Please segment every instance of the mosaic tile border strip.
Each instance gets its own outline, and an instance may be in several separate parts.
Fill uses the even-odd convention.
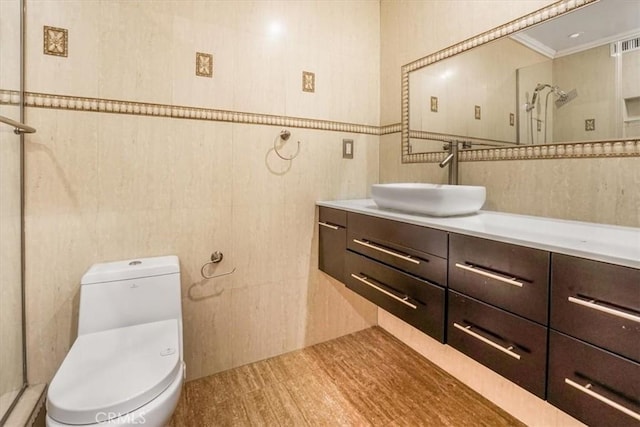
[[[561,0],[553,4],[490,30],[424,57],[420,58],[401,67],[401,104],[402,126],[401,135],[402,163],[417,163],[423,162],[421,153],[414,154],[410,153],[408,124],[409,120],[409,72],[413,71],[482,45],[491,41],[507,36],[516,32],[585,6],[599,0]]]
[[[401,123],[396,123],[394,124],[384,125],[380,127],[380,130],[379,135],[385,135],[402,132],[401,131]]]
[[[379,135],[381,127],[377,126],[315,119],[273,115],[196,107],[161,104],[83,97],[25,92],[25,106],[30,107],[123,114],[214,121],[250,124],[257,124],[342,132]],[[5,91],[0,91],[0,102],[6,98]]]
[[[629,139],[625,140],[584,142],[558,144],[536,145],[465,150],[459,151],[459,158],[460,162],[487,161],[523,160],[598,158],[629,157],[640,157],[640,139]],[[412,154],[410,160],[403,163],[440,163],[448,153],[444,152],[432,152]]]
[[[457,140],[479,145],[483,145],[491,147],[500,146],[507,146],[511,147],[515,144],[509,141],[495,140],[484,138],[479,138],[456,135],[438,133],[414,130],[409,130],[409,137],[412,139],[418,139],[442,142],[449,142],[453,140]]]
[[[14,90],[0,90],[0,105],[20,105],[20,91]]]
[[[405,132],[400,123],[378,126],[356,124],[305,118],[301,118],[192,107],[70,96],[25,92],[25,106],[29,107],[148,116],[227,122],[249,124],[257,124],[365,134],[377,136]],[[575,158],[616,157],[640,157],[640,140],[636,139],[615,141],[603,141],[545,145],[531,145],[515,147],[503,147],[460,151],[460,161],[486,161]],[[411,154],[411,160],[404,163],[437,163],[443,160],[446,153],[441,152]],[[0,105],[20,105],[20,95],[19,91],[0,89]]]
[[[562,144],[534,145],[515,147],[507,147],[462,151],[460,158],[461,161],[518,160],[527,159],[550,159],[573,158],[616,157],[633,157],[640,156],[640,140],[634,139],[627,140],[571,143]]]

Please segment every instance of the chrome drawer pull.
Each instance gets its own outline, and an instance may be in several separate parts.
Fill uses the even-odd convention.
[[[564,382],[567,384],[588,395],[625,414],[639,421],[640,421],[640,414],[637,413],[607,398],[595,392],[590,389],[591,385],[590,383],[585,386],[583,386],[565,377]]]
[[[388,250],[361,240],[353,239],[353,242],[364,246],[396,257],[413,263],[419,266],[420,262],[408,255],[404,255],[393,251]]]
[[[487,277],[518,287],[523,287],[523,283],[519,281],[514,277],[513,278],[503,277],[493,273],[484,270],[479,267],[473,265],[469,265],[457,263],[456,262],[455,266],[462,269]]]
[[[518,354],[512,351],[512,347],[506,348],[470,330],[471,326],[465,327],[459,324],[454,322],[454,327],[455,327],[479,340],[495,348],[500,351],[501,351],[518,360],[522,357]]]
[[[366,277],[361,277],[357,275],[352,273],[351,276],[357,280],[369,286],[402,303],[412,308],[413,309],[417,309],[417,306],[407,301],[408,297],[406,297],[403,299],[368,281]]]
[[[629,320],[640,323],[640,316],[638,316],[623,312],[619,310],[609,308],[598,304],[593,301],[586,301],[578,298],[572,297],[568,297],[568,301],[577,304],[612,315]]]
[[[319,225],[335,230],[338,230],[339,228],[338,226],[332,225],[325,222],[318,222]]]

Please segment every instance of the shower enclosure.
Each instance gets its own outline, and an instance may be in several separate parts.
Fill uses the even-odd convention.
[[[577,97],[577,90],[574,89],[569,92],[562,91],[559,86],[546,83],[538,83],[533,92],[531,99],[526,102],[525,106],[525,110],[528,115],[528,124],[530,132],[530,138],[527,142],[531,144],[536,143],[534,136],[534,127],[542,128],[544,129],[542,141],[536,141],[540,143],[546,144],[551,141],[547,139],[549,124],[549,97],[553,94],[555,107],[559,108]],[[544,110],[543,115],[544,119],[540,120],[540,114],[534,116],[534,110]],[[541,94],[548,89],[543,104],[540,102]]]
[[[23,134],[14,132],[14,127],[0,122],[0,425],[3,425],[15,403],[26,387],[25,350],[24,340],[23,229]],[[0,5],[0,104],[0,117],[18,122],[24,122],[23,93],[23,0],[1,0]]]
[[[546,144],[558,142],[591,141],[636,137],[640,131],[640,80],[638,76],[640,67],[640,29],[636,29],[634,34],[617,36],[619,40],[602,43],[597,41],[580,50],[554,56],[516,70],[518,117],[518,139],[521,144]]]

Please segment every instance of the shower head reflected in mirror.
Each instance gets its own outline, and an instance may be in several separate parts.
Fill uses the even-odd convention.
[[[553,86],[549,84],[538,83],[534,90],[532,97],[530,102],[526,103],[525,108],[527,113],[531,111],[535,108],[539,93],[546,88],[550,88],[552,90],[549,92],[554,94],[559,98],[555,101],[558,108],[564,105],[577,97],[577,93],[576,89],[574,89],[568,93],[561,89],[556,85]]]
[[[550,95],[555,95],[556,99],[555,102],[556,108],[560,108],[577,97],[577,90],[573,89],[567,93],[558,86],[549,84],[538,83],[535,88],[532,95],[531,101],[525,104],[525,109],[528,114],[529,120],[529,125],[530,143],[534,144],[534,120],[537,124],[537,129],[539,133],[544,126],[544,132],[543,143],[547,144],[548,114],[548,103]],[[544,105],[540,106],[538,100],[541,92],[548,87],[545,98]],[[535,118],[532,110],[539,108]],[[544,120],[539,119],[542,112],[544,113]]]
[[[563,91],[559,91],[562,93],[558,94],[558,98],[555,102],[556,107],[559,108],[563,106],[574,99],[578,96],[577,91],[575,88],[567,93]]]

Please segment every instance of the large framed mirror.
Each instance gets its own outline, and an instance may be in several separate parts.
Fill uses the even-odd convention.
[[[563,0],[494,29],[402,66],[402,163],[439,162],[445,156],[443,144],[451,140],[465,141],[465,148],[459,160],[490,160],[506,158],[574,157],[608,155],[640,155],[640,59],[640,2],[625,0]]]

